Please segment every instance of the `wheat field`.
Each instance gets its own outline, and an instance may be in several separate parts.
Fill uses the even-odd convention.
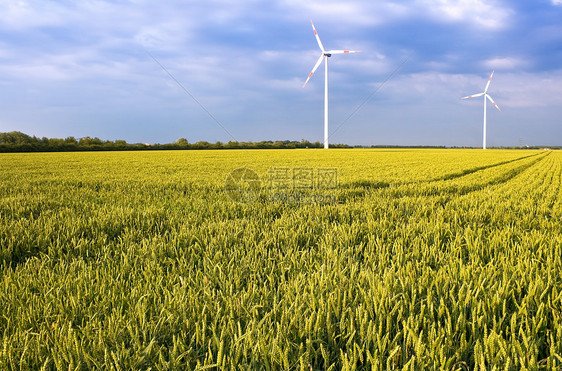
[[[552,151],[440,149],[345,149],[337,150],[257,150],[0,154],[0,369],[254,369],[351,370],[355,369],[530,370],[562,369],[562,152]],[[236,169],[247,169],[258,178],[248,178],[231,176]],[[332,176],[327,187],[321,178],[327,168]]]

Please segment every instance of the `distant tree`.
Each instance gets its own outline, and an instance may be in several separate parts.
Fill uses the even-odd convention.
[[[49,146],[60,146],[64,144],[65,143],[63,139],[55,138],[49,138],[48,140]]]
[[[189,143],[188,140],[182,137],[177,140],[176,141],[174,144],[181,147],[188,147]]]
[[[79,139],[79,143],[82,147],[83,146],[102,145],[103,144],[102,140],[96,137],[94,139],[88,136]]]
[[[228,149],[236,148],[240,148],[240,143],[237,141],[229,141],[229,142],[225,144],[224,148],[230,148]]]
[[[33,138],[28,135],[18,131],[11,131],[13,132],[1,133],[0,134],[0,144],[29,144],[34,142],[34,138]]]
[[[210,147],[210,143],[206,141],[199,141],[194,144],[194,148],[199,149],[208,149]]]
[[[116,149],[123,150],[129,149],[128,148],[129,146],[125,140],[115,140],[115,141],[114,145]]]

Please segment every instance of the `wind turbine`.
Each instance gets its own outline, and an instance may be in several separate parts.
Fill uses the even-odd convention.
[[[487,92],[491,82],[494,72],[493,70],[492,73],[489,79],[485,88],[484,92],[476,94],[461,98],[462,99],[472,98],[482,96],[484,96],[484,105],[483,138],[483,149],[486,149],[486,134],[487,128],[486,115],[487,99],[489,99],[492,104],[500,111],[501,111],[499,107],[498,106]]]
[[[317,41],[322,53],[307,79],[303,85],[303,89],[304,88],[314,73],[320,65],[324,58],[325,64],[325,83],[324,106],[324,148],[328,150],[328,135],[329,137],[328,128],[328,58],[335,54],[339,54],[358,53],[358,51],[340,50],[333,50],[325,51],[318,34],[316,30],[312,21],[311,20],[312,27]]]

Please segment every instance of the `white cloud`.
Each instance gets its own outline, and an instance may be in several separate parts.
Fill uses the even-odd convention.
[[[509,18],[514,13],[510,9],[503,5],[497,3],[497,1],[477,0],[417,0],[417,3],[429,14],[436,20],[444,22],[465,22],[489,29],[499,29],[507,27]]]
[[[139,25],[139,31],[134,34],[133,39],[135,42],[146,48],[153,50],[178,50],[187,42],[191,39],[192,30],[183,23],[175,21],[173,22],[165,22],[157,24],[152,24],[148,26]]]
[[[538,73],[511,73],[494,75],[496,85],[496,89],[502,96],[503,105],[514,108],[537,108],[556,107],[560,106],[560,98],[562,95],[562,70]]]
[[[298,0],[281,0],[281,4],[290,9],[292,14],[308,17],[318,18],[324,21],[333,21],[333,27],[349,24],[364,26],[378,26],[391,23],[398,20],[428,18],[438,22],[449,23],[463,23],[490,30],[502,29],[508,27],[510,23],[510,17],[515,13],[506,4],[502,4],[499,0],[409,0],[400,2],[393,0],[370,2],[355,0],[344,2],[337,0],[314,0],[305,2]],[[553,0],[558,2],[562,0]]]
[[[299,19],[305,17],[327,21],[333,21],[332,25],[338,27],[349,24],[367,26],[378,25],[390,22],[392,19],[403,18],[412,13],[412,8],[402,3],[387,1],[368,2],[359,0],[351,0],[344,2],[337,0],[314,0],[310,1],[292,0],[281,0],[280,3],[285,7],[290,9],[289,13],[293,15],[298,15]]]
[[[444,109],[451,106],[458,107],[463,104],[471,104],[460,100],[461,96],[482,92],[489,76],[489,71],[481,74],[448,74],[433,72],[422,72],[413,74],[397,76],[388,82],[380,93],[390,97],[397,104],[410,104],[414,102],[431,106],[438,106]],[[549,108],[559,107],[562,94],[562,70],[545,73],[522,73],[514,72],[504,73],[498,70],[494,75],[489,92],[502,109],[538,108],[536,107]]]
[[[525,68],[530,66],[530,62],[526,60],[520,58],[512,57],[500,57],[487,60],[482,63],[485,67],[493,70],[497,69],[508,70],[512,70]]]
[[[0,28],[4,28],[20,30],[32,27],[47,26],[58,24],[62,22],[65,16],[66,11],[64,6],[60,6],[55,3],[49,2],[40,2],[32,3],[26,1],[0,0]]]
[[[267,86],[278,90],[282,90],[294,92],[302,92],[303,79],[301,78],[294,77],[285,80],[277,79],[272,79],[267,81]]]
[[[557,5],[562,5],[562,0],[552,0],[552,4],[556,6]]]

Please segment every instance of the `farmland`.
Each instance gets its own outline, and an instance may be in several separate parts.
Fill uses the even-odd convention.
[[[562,153],[557,151],[459,150],[263,150],[0,154],[0,369],[41,368],[187,369],[218,368],[291,369],[558,369],[562,367]],[[284,202],[268,198],[271,184],[267,180],[272,169],[307,170],[315,177],[320,169],[336,169],[338,186],[300,190],[303,194],[326,193],[335,202]],[[230,171],[246,166],[259,175],[262,189],[253,202],[234,202],[224,190]]]

